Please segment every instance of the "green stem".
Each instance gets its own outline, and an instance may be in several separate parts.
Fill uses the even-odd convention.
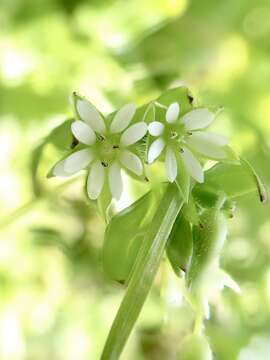
[[[55,199],[55,196],[69,185],[75,182],[80,177],[75,177],[73,178],[68,180],[51,190],[45,191],[38,197],[35,197],[16,209],[10,214],[3,218],[0,222],[0,229],[5,229],[3,228],[7,227],[31,210],[32,210],[34,206],[38,204],[41,201],[45,199]]]
[[[165,249],[166,243],[178,214],[183,204],[183,200],[179,197],[179,192],[175,184],[169,184],[149,228],[139,252],[128,283],[128,287],[110,331],[100,360],[114,360],[118,359],[133,328],[148,294],[160,264]]]

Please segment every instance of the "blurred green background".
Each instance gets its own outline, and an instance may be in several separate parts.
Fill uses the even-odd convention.
[[[1,214],[0,265],[0,360],[79,360],[98,359],[111,324],[124,292],[124,287],[107,279],[103,272],[101,258],[104,224],[84,195],[82,180],[79,176],[67,184],[62,180],[46,180],[46,174],[63,149],[57,140],[43,148],[41,139],[73,113],[68,99],[72,91],[76,90],[87,95],[105,114],[132,100],[139,105],[153,98],[169,87],[184,84],[192,90],[198,104],[223,106],[224,110],[214,128],[231,137],[233,148],[251,161],[266,185],[270,185],[270,0],[117,0],[104,1],[96,0],[0,0],[0,210]],[[241,198],[235,218],[230,221],[231,233],[222,257],[222,265],[241,286],[242,295],[235,295],[229,290],[213,297],[212,317],[205,327],[217,360],[267,360],[270,355],[270,207],[261,205],[254,194]],[[174,359],[174,350],[191,327],[191,310],[182,302],[177,279],[166,264],[157,277],[155,285],[123,355],[122,359]]]

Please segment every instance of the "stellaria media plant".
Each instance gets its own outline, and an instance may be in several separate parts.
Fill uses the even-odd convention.
[[[106,223],[103,248],[103,267],[108,277],[127,286],[125,294],[106,341],[101,359],[118,359],[134,326],[153,283],[154,279],[163,259],[167,258],[181,285],[182,294],[193,310],[194,316],[194,325],[192,329],[187,330],[187,336],[174,353],[182,359],[190,359],[191,349],[195,351],[199,359],[212,359],[212,354],[210,346],[204,332],[204,320],[211,317],[209,305],[213,293],[219,292],[226,286],[239,293],[240,289],[238,285],[220,266],[219,261],[224,243],[228,236],[227,223],[234,213],[238,198],[245,194],[257,191],[260,202],[266,201],[266,192],[259,178],[249,163],[237,155],[228,144],[228,139],[221,134],[214,133],[208,129],[215,120],[220,110],[201,106],[194,108],[193,99],[186,87],[178,87],[164,92],[159,98],[137,108],[134,104],[126,104],[117,111],[105,116],[87,99],[75,93],[73,99],[75,118],[68,122],[67,136],[73,135],[72,148],[53,167],[48,176],[66,177],[71,176],[80,171],[86,175],[86,193],[90,201],[95,202]],[[148,191],[124,210],[116,212],[110,204],[119,199],[124,190],[122,176],[123,172],[141,182],[147,182]]]

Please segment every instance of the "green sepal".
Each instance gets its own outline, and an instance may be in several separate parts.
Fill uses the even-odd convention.
[[[197,225],[199,224],[199,217],[198,210],[196,206],[196,202],[195,202],[193,197],[191,193],[188,203],[184,204],[182,211],[184,218],[192,224]]]
[[[262,203],[265,203],[268,199],[268,194],[266,189],[262,181],[258,175],[255,170],[250,163],[246,160],[242,158],[240,160],[242,165],[250,174],[253,178],[256,185],[259,198]]]
[[[53,144],[56,148],[63,151],[69,149],[72,145],[74,138],[71,131],[71,125],[74,120],[75,119],[68,119],[58,126],[52,130],[50,134],[46,137],[46,141],[47,145],[49,143]]]
[[[71,124],[73,121],[73,119],[67,119],[62,123],[52,130],[36,147],[32,153],[30,160],[30,168],[33,187],[34,195],[39,196],[43,191],[42,180],[43,176],[39,176],[40,165],[42,161],[44,153],[47,149],[47,145],[51,145],[58,151],[63,152],[71,149],[72,145],[74,139],[70,130]]]
[[[191,261],[186,275],[187,286],[192,288],[192,290],[196,290],[200,284],[200,281],[205,272],[214,261],[218,262],[221,250],[222,250],[227,234],[227,221],[221,210],[226,199],[224,195],[221,194],[218,201],[214,207],[205,210],[201,213],[199,226],[193,225],[193,251]]]
[[[191,181],[190,176],[187,171],[180,154],[176,154],[177,164],[178,171],[177,176],[175,181],[179,191],[185,203],[188,203],[189,199],[190,192],[191,186]]]
[[[103,188],[101,193],[97,200],[97,207],[105,221],[107,224],[110,220],[110,218],[109,209],[112,202],[112,197],[111,192],[109,186],[108,180],[108,176],[105,176],[105,180]]]
[[[192,252],[192,233],[190,223],[183,217],[182,210],[176,220],[173,227],[168,240],[167,251],[167,255],[173,269],[177,276],[181,276],[181,271],[186,271],[188,267]]]

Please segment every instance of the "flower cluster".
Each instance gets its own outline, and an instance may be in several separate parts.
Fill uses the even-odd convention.
[[[180,107],[178,103],[174,102],[168,106],[165,116],[165,122],[156,121],[149,123],[149,133],[154,137],[158,137],[152,143],[149,149],[148,156],[148,162],[151,163],[157,159],[165,150],[165,164],[167,176],[170,182],[174,182],[177,176],[178,171],[182,171],[178,167],[178,163],[177,159],[180,154],[184,164],[191,177],[200,183],[204,181],[203,169],[198,159],[192,153],[198,154],[208,158],[217,160],[226,158],[226,153],[224,147],[227,143],[227,139],[220,135],[212,133],[207,133],[201,130],[206,128],[213,122],[215,115],[206,108],[200,108],[190,111],[181,118],[180,113]]]
[[[101,193],[107,181],[113,198],[119,199],[123,188],[121,172],[122,169],[139,177],[144,174],[144,168],[143,161],[138,151],[138,142],[144,138],[147,133],[150,138],[150,144],[147,155],[149,165],[165,153],[165,164],[168,181],[174,182],[183,165],[190,175],[198,182],[203,182],[204,178],[202,166],[196,155],[218,160],[226,157],[225,147],[227,140],[219,135],[202,131],[213,122],[215,115],[206,108],[198,108],[193,110],[181,117],[180,105],[176,102],[171,103],[166,109],[163,119],[155,120],[148,125],[144,120],[134,121],[136,110],[135,104],[127,104],[118,111],[110,121],[104,119],[103,115],[86,99],[74,94],[75,109],[78,119],[72,123],[71,130],[74,136],[80,143],[80,148],[57,163],[53,169],[53,176],[70,176],[83,169],[88,170],[87,185],[87,191],[90,199],[97,199]]]

